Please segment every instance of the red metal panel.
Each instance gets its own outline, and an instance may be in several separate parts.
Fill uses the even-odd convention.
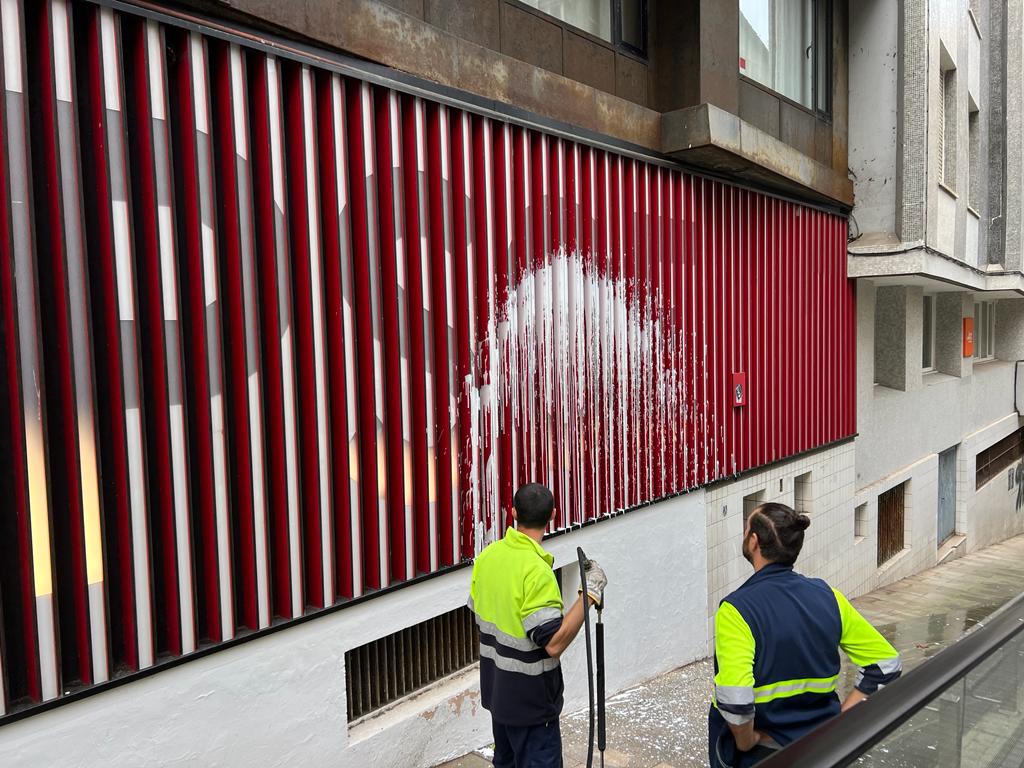
[[[408,445],[410,438],[408,395],[408,332],[405,289],[404,216],[401,183],[401,138],[398,96],[394,91],[381,90],[376,93],[375,103],[379,224],[381,309],[384,357],[387,488],[387,512],[391,579],[397,582],[413,576],[413,541],[411,501],[411,458]]]
[[[211,407],[211,373],[208,363],[206,306],[208,287],[205,283],[204,260],[214,258],[203,249],[213,243],[204,243],[202,200],[196,127],[198,117],[193,92],[201,86],[195,79],[202,76],[203,60],[195,61],[189,34],[171,31],[167,40],[174,53],[169,75],[174,101],[169,105],[173,114],[175,175],[186,189],[194,190],[195,194],[181,196],[178,208],[181,249],[179,253],[184,277],[182,294],[184,357],[190,438],[193,502],[197,548],[195,561],[197,598],[197,629],[199,638],[216,642],[231,636],[231,628],[222,626],[216,503],[215,499],[213,414]]]
[[[348,176],[344,108],[344,83],[338,75],[322,73],[317,77],[317,101],[321,216],[323,223],[323,248],[328,370],[330,398],[330,431],[333,484],[335,587],[337,597],[348,598],[357,594],[361,575],[357,566],[359,533],[358,479],[358,444],[351,439],[358,420],[354,395],[355,366],[352,347],[351,264],[351,247],[348,202]]]
[[[148,36],[157,32],[145,22],[126,19],[122,28],[129,88],[126,98],[129,117],[129,136],[133,138],[130,150],[133,161],[133,185],[140,293],[141,347],[144,351],[142,365],[148,407],[146,411],[147,452],[149,461],[154,568],[157,611],[156,647],[158,652],[182,653],[182,618],[176,609],[180,602],[175,515],[175,492],[171,466],[171,425],[164,332],[164,300],[160,277],[161,234],[158,223],[159,215],[151,100],[150,85],[145,78],[151,53]]]
[[[383,369],[380,346],[380,283],[377,244],[375,155],[373,125],[373,97],[371,87],[363,83],[346,89],[348,122],[354,295],[358,337],[356,341],[360,410],[360,479],[362,492],[363,576],[365,588],[376,589],[389,585],[387,552],[388,546],[385,505],[387,486],[383,424]]]
[[[3,380],[0,389],[5,395],[3,424],[10,429],[2,437],[7,443],[12,463],[3,465],[5,488],[11,500],[0,515],[9,544],[3,559],[4,598],[14,599],[4,605],[3,672],[7,701],[27,696],[33,703],[59,695],[53,609],[51,556],[41,393],[35,383],[41,379],[35,260],[28,189],[28,143],[23,59],[25,50],[20,9],[16,4],[0,4],[6,60],[3,75],[5,104],[0,112],[0,273],[0,349],[3,353]]]
[[[295,64],[282,64],[283,105],[285,126],[285,154],[288,170],[288,205],[292,215],[289,230],[294,302],[293,309],[296,367],[296,395],[303,406],[297,409],[299,433],[298,462],[301,474],[302,546],[305,591],[303,604],[321,608],[324,603],[324,565],[321,553],[322,532],[318,414],[317,377],[314,346],[314,326],[318,321],[314,311],[313,265],[319,258],[314,240],[318,236],[307,212],[315,211],[318,201],[309,198],[306,133],[304,116],[307,108],[306,85],[308,70]]]
[[[224,336],[234,342],[226,345],[224,383],[229,409],[227,418],[231,434],[229,463],[231,468],[233,518],[236,523],[236,537],[233,544],[240,624],[252,631],[266,625],[260,621],[259,598],[257,594],[255,481],[251,450],[256,437],[251,427],[249,391],[249,353],[253,345],[246,319],[246,299],[243,278],[243,238],[251,242],[251,215],[242,204],[241,159],[247,157],[245,135],[238,135],[232,98],[241,84],[241,51],[225,43],[210,44],[211,97],[217,173],[220,179],[219,214],[218,219],[222,260],[221,282],[224,305]]]
[[[459,494],[458,451],[459,441],[456,399],[457,376],[455,370],[454,266],[452,253],[450,132],[448,107],[434,105],[427,110],[427,182],[429,186],[430,246],[432,255],[430,277],[436,366],[435,370],[434,401],[436,413],[434,441],[436,454],[439,565],[450,565],[459,560]]]
[[[405,216],[405,239],[410,342],[409,357],[410,414],[412,467],[412,487],[408,490],[413,506],[413,519],[416,533],[413,542],[416,572],[430,572],[436,568],[437,538],[435,465],[433,459],[434,406],[428,385],[432,378],[433,362],[432,328],[429,321],[430,299],[429,247],[427,240],[425,173],[425,109],[419,98],[405,97],[402,104],[402,176]]]
[[[97,8],[85,8],[78,10],[82,34],[78,49],[79,63],[84,62],[79,96],[88,119],[81,132],[84,187],[96,190],[83,198],[85,217],[95,225],[87,232],[93,285],[94,326],[96,338],[97,376],[106,380],[106,390],[97,393],[97,426],[110,437],[100,442],[103,450],[105,507],[104,544],[108,552],[117,552],[116,557],[109,557],[106,578],[111,615],[110,638],[113,663],[139,669],[139,644],[133,573],[131,499],[129,486],[125,394],[128,366],[134,366],[137,353],[133,342],[127,360],[120,354],[120,333],[134,334],[134,329],[122,331],[119,315],[116,263],[128,240],[122,227],[127,219],[114,213],[124,207],[123,153],[117,134],[108,141],[108,130],[120,128],[119,110],[120,92],[106,94],[103,66],[103,50],[111,41],[103,39],[113,17]],[[128,306],[129,318],[135,313]]]
[[[295,433],[293,400],[290,283],[287,255],[287,223],[282,173],[282,134],[280,100],[280,77],[276,60],[270,56],[253,55],[249,62],[252,113],[251,118],[252,141],[253,201],[262,320],[265,406],[264,415],[266,432],[268,497],[270,514],[268,537],[270,544],[272,614],[289,618],[301,614],[301,586],[296,577],[299,564],[292,559],[297,548],[297,480],[295,476]]]
[[[843,219],[650,162],[456,109],[328,71],[315,59],[278,58],[121,11],[84,7],[72,57],[65,0],[48,0],[28,13],[33,35],[45,37],[24,68],[20,31],[5,36],[7,99],[22,100],[24,71],[46,87],[32,94],[29,121],[4,134],[11,189],[19,176],[49,180],[37,201],[13,190],[5,207],[8,263],[32,257],[24,210],[54,220],[43,262],[56,311],[46,318],[40,357],[30,270],[6,269],[7,334],[2,345],[15,465],[7,468],[22,516],[4,524],[23,551],[39,525],[49,528],[48,491],[75,502],[59,537],[36,546],[31,573],[0,569],[20,589],[15,621],[4,621],[3,674],[34,698],[56,695],[56,662],[103,677],[95,639],[108,632],[115,660],[133,667],[151,664],[155,650],[178,655],[195,647],[192,573],[197,573],[200,636],[225,640],[238,624],[253,629],[468,559],[505,530],[515,487],[531,479],[551,486],[559,513],[551,529],[575,525],[847,437],[855,427],[854,294],[846,275]],[[102,456],[105,532],[110,570],[97,580],[89,572],[89,468],[83,458]],[[60,643],[54,634],[50,549],[69,552],[58,570],[66,594],[79,593]],[[59,492],[46,484],[40,405],[50,392],[52,452],[62,455]],[[74,129],[90,152],[80,162],[94,198],[80,199],[55,183],[74,174]],[[62,79],[79,85],[68,128],[59,122],[66,99],[51,98]],[[74,246],[76,221],[87,243],[91,276],[84,290]],[[4,31],[19,30],[21,2],[0,5]],[[732,374],[747,374],[748,403],[732,406]],[[121,624],[110,631],[92,606],[97,597]],[[82,383],[95,374],[98,401],[82,400]],[[35,395],[23,386],[46,370],[45,389]],[[25,671],[11,678],[12,657]]]

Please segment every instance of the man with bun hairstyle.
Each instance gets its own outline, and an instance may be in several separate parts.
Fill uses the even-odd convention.
[[[754,575],[721,602],[715,617],[715,691],[709,715],[709,760],[712,768],[748,768],[901,676],[901,660],[893,646],[853,608],[846,598],[823,581],[796,573],[793,567],[802,547],[809,518],[782,503],[764,503],[746,517],[741,552],[754,568]],[[835,688],[840,670],[839,648],[860,668],[855,687],[841,704]]]

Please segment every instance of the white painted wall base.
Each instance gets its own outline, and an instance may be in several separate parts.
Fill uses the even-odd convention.
[[[0,728],[0,765],[24,768],[175,766],[326,766],[352,768],[411,768],[434,765],[490,742],[490,718],[480,705],[477,671],[473,667],[350,729],[347,722],[344,664],[345,651],[465,604],[470,574],[469,568],[456,571],[58,708]],[[576,596],[576,546],[581,546],[606,569],[610,580],[605,611],[608,695],[704,656],[706,651],[707,581],[704,493],[696,492],[550,539],[545,545],[556,557],[556,567],[571,566],[562,574],[567,600]],[[582,634],[563,658],[567,713],[585,706],[587,698]]]

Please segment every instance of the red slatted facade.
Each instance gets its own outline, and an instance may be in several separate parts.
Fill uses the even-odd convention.
[[[847,438],[854,433],[854,295],[845,273],[845,220],[839,216],[370,82],[321,60],[255,47],[85,2],[0,0],[5,97],[0,119],[0,487],[2,714],[459,563],[503,533],[514,487],[535,479],[553,487],[561,511],[552,528],[573,526]],[[732,374],[747,374],[747,406],[732,407]]]

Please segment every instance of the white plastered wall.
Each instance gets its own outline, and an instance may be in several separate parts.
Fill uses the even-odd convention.
[[[343,766],[347,768],[409,768],[431,766],[490,742],[490,719],[481,705],[475,666],[350,729],[347,720],[344,662],[345,651],[465,604],[471,571],[464,568],[176,667],[0,728],[0,765],[27,768],[173,766]],[[555,555],[557,568],[575,564],[577,545],[602,564],[610,579],[604,616],[606,628],[607,685],[608,695],[707,655],[707,582],[704,493],[700,490],[547,540],[545,547]],[[563,657],[567,712],[581,708],[588,700],[582,635]],[[562,574],[567,600],[575,597],[578,580],[571,566]]]

